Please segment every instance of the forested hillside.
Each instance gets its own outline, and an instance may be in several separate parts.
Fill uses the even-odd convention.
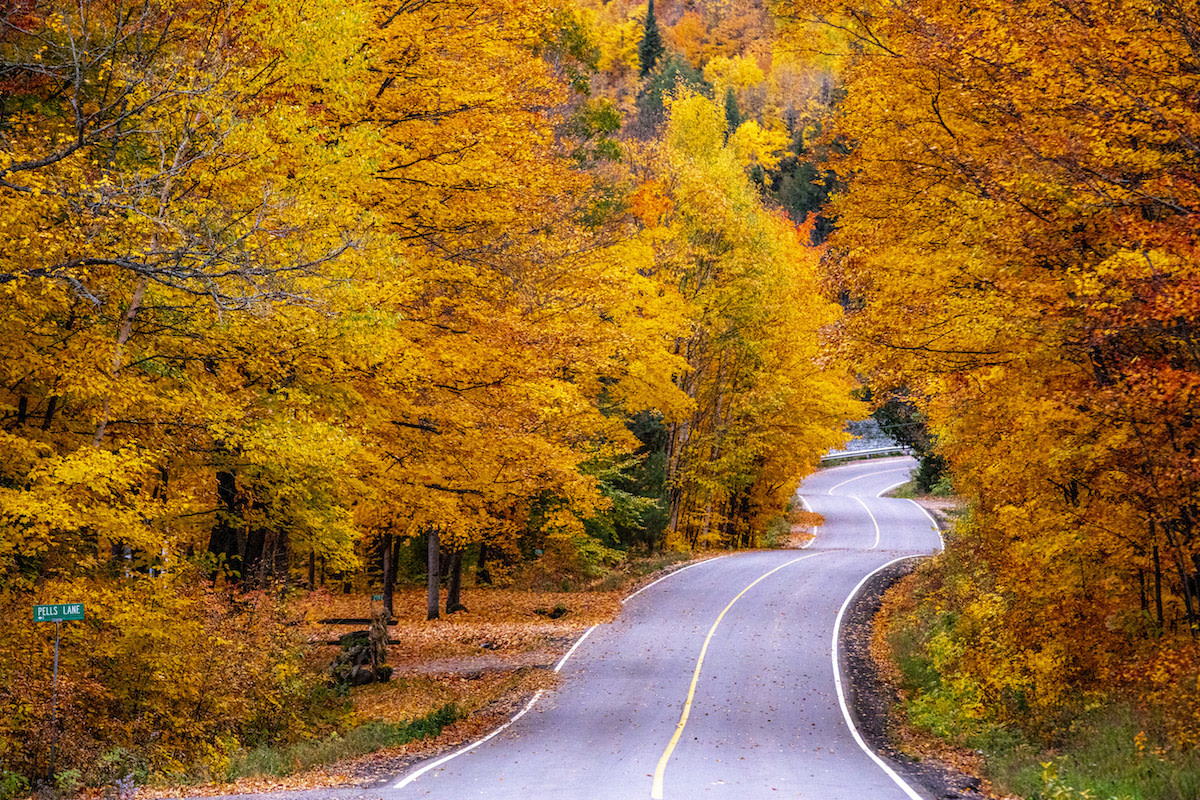
[[[426,551],[458,588],[464,575],[497,583],[542,569],[587,576],[635,551],[752,545],[783,513],[798,478],[841,438],[853,381],[822,347],[821,332],[841,311],[822,293],[817,267],[827,223],[815,213],[826,191],[809,152],[833,90],[816,64],[772,52],[774,24],[764,8],[731,3],[646,5],[554,2],[146,2],[6,0],[0,13],[0,569],[0,769],[44,779],[57,726],[58,764],[90,783],[115,779],[132,752],[144,772],[182,772],[238,748],[319,732],[321,695],[289,628],[289,596],[334,582],[372,593],[423,576],[412,553]],[[33,622],[33,604],[83,602],[87,619],[63,625],[62,688],[51,718],[51,626]]]

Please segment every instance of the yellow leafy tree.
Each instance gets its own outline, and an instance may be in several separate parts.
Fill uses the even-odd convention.
[[[672,206],[665,218],[659,257],[665,275],[689,306],[689,325],[674,345],[689,367],[676,380],[695,406],[688,414],[670,419],[670,528],[677,540],[688,545],[748,544],[783,507],[798,481],[823,452],[840,440],[841,422],[854,412],[847,375],[821,361],[820,328],[836,319],[836,307],[822,296],[817,277],[818,252],[802,244],[791,222],[761,207],[746,178],[737,150],[725,143],[725,120],[720,106],[701,96],[683,93],[672,101],[660,168],[668,184]]]

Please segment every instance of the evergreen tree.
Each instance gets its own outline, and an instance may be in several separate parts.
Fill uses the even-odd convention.
[[[638,53],[640,68],[639,77],[644,77],[653,69],[664,52],[664,45],[657,25],[653,0],[649,0],[643,39],[639,45]]]
[[[659,64],[649,73],[636,100],[637,117],[630,131],[635,135],[647,138],[655,136],[658,126],[662,123],[665,113],[664,97],[681,86],[688,86],[706,96],[711,96],[712,87],[704,81],[703,76],[684,58],[676,52],[661,58]]]
[[[734,88],[730,87],[727,90],[724,104],[725,116],[727,127],[727,136],[736,131],[742,120]]]

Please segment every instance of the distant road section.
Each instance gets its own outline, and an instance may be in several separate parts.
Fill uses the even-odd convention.
[[[742,553],[709,560],[676,573],[630,597],[616,623],[593,629],[560,666],[561,686],[526,706],[516,720],[481,743],[417,766],[388,785],[394,797],[585,800],[809,798],[815,800],[910,800],[921,797],[862,747],[847,720],[834,666],[835,628],[849,597],[868,574],[897,559],[936,552],[942,543],[928,516],[914,502],[877,497],[907,479],[915,462],[908,458],[871,460],[821,471],[805,481],[799,492],[806,505],[827,520],[807,549]]]

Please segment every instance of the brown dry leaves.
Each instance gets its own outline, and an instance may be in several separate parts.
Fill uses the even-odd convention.
[[[330,766],[283,778],[246,778],[223,784],[139,790],[139,800],[186,796],[214,796],[367,784],[401,772],[421,760],[479,738],[506,722],[534,691],[553,689],[558,678],[550,669],[589,626],[614,620],[621,608],[620,599],[631,587],[619,591],[555,593],[497,589],[463,589],[462,603],[470,610],[431,621],[425,620],[425,591],[413,588],[396,592],[394,604],[396,623],[390,626],[389,663],[396,669],[392,681],[353,689],[352,700],[357,719],[398,722],[423,716],[449,703],[456,703],[468,717],[444,729],[436,738],[416,741]],[[372,603],[368,594],[333,594],[315,591],[298,606],[315,646],[314,662],[331,659],[338,649],[332,642],[345,633],[366,628],[366,624],[321,624],[322,619],[368,619]],[[635,582],[648,582],[680,566],[673,565]],[[555,620],[546,616],[560,606],[567,611]]]
[[[431,621],[425,620],[425,594],[419,590],[406,590],[396,594],[394,606],[396,623],[389,627],[390,639],[389,660],[402,674],[408,667],[448,659],[485,656],[490,659],[503,659],[538,650],[557,650],[563,643],[594,624],[608,622],[615,618],[620,608],[620,592],[539,593],[494,589],[464,589],[462,599],[468,610]],[[305,604],[305,614],[310,623],[318,623],[322,619],[363,619],[369,616],[370,598],[363,594],[333,595],[316,593]],[[312,629],[311,641],[333,641],[344,633],[365,628],[365,624],[331,625],[315,624]],[[567,610],[556,619],[547,616],[559,607]]]
[[[789,536],[785,546],[791,548],[799,548],[807,546],[816,536],[816,529],[824,523],[824,517],[820,514],[801,509],[795,509],[789,514],[790,527]]]
[[[427,622],[424,590],[411,589],[397,592],[394,603],[396,622],[390,626],[389,662],[395,670],[392,682],[354,689],[353,705],[358,718],[397,722],[422,716],[448,703],[455,703],[470,715],[510,697],[535,690],[549,677],[544,669],[553,665],[587,627],[614,619],[620,609],[620,592],[545,593],[497,589],[464,589],[462,599],[468,610]],[[360,624],[330,625],[318,623],[323,619],[362,619],[369,615],[371,604],[369,595],[314,593],[304,604],[313,643],[333,642],[342,634],[365,627]],[[332,658],[338,648],[330,644],[322,649],[326,658]],[[557,609],[567,609],[556,620],[548,617]],[[464,731],[471,719],[453,727]]]
[[[139,791],[139,800],[186,796],[213,796],[369,784],[384,775],[392,775],[425,758],[481,737],[507,721],[531,693],[555,687],[556,677],[549,669],[588,626],[613,620],[620,609],[621,592],[540,593],[493,589],[463,590],[463,601],[469,611],[426,622],[424,591],[414,590],[398,591],[395,600],[397,623],[388,628],[394,644],[389,647],[389,662],[397,669],[391,682],[355,688],[351,699],[359,721],[376,720],[399,722],[424,716],[448,703],[455,703],[469,716],[443,730],[436,738],[416,741],[331,766],[282,778],[245,778],[229,783]],[[301,606],[313,643],[334,641],[338,636],[366,625],[321,625],[321,619],[368,617],[371,603],[369,595],[313,593]],[[568,611],[556,620],[544,615],[560,605]],[[337,650],[334,645],[319,648],[329,660]]]

